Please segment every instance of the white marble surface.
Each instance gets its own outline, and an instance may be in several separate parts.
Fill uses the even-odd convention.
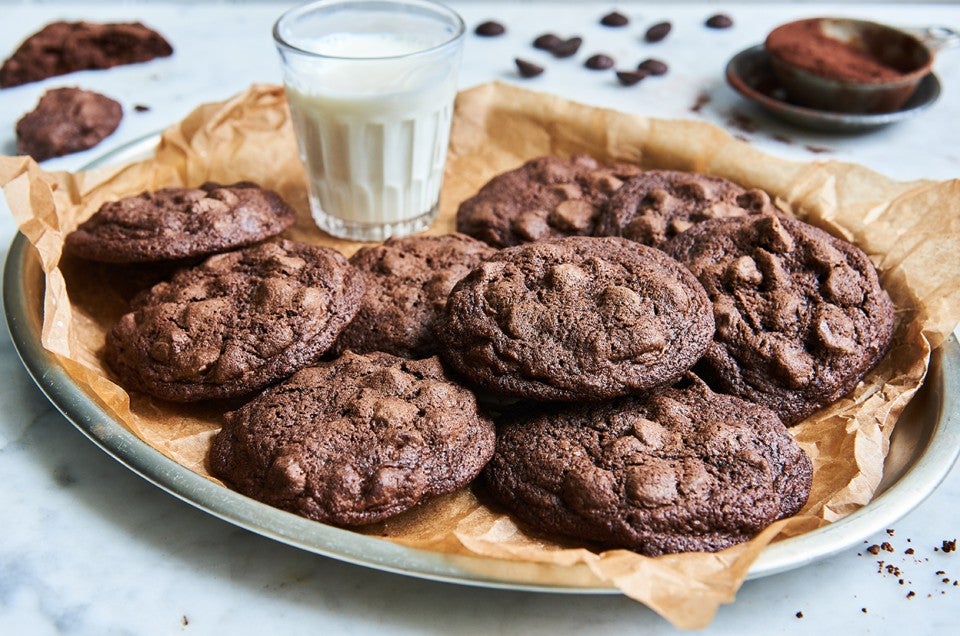
[[[379,572],[315,556],[243,531],[178,501],[122,467],[77,432],[46,400],[23,370],[5,330],[0,341],[0,559],[0,634],[345,633],[671,633],[674,628],[647,609],[621,596],[566,596],[480,589],[423,581]],[[508,25],[508,35],[495,40],[468,36],[461,86],[497,79],[631,112],[668,117],[700,117],[726,127],[737,112],[756,122],[754,132],[732,129],[772,154],[804,160],[840,159],[858,162],[898,179],[960,177],[960,51],[944,52],[935,66],[945,88],[939,102],[920,118],[868,134],[838,137],[804,133],[769,119],[740,100],[722,81],[723,64],[734,52],[760,41],[770,28],[790,18],[823,14],[864,16],[901,25],[948,24],[960,28],[960,6],[687,4],[670,7],[617,3],[634,21],[629,29],[606,30],[595,23],[614,4],[454,3],[470,25],[495,17]],[[51,86],[78,85],[119,98],[127,114],[119,130],[94,150],[46,163],[48,169],[74,170],[98,155],[179,120],[200,102],[223,99],[254,82],[278,82],[278,66],[269,33],[279,5],[47,3],[0,6],[0,56],[43,24],[57,18],[103,20],[140,19],[168,36],[177,51],[173,57],[148,64],[71,75],[0,92],[0,154],[15,152],[13,124]],[[934,495],[893,526],[896,534],[865,537],[867,544],[889,541],[896,551],[875,557],[856,548],[797,570],[744,584],[734,604],[721,608],[708,634],[812,633],[839,630],[850,633],[958,633],[960,554],[934,550],[945,540],[960,536],[960,469],[954,469]],[[588,55],[603,50],[626,66],[656,56],[671,64],[671,73],[627,89],[616,84],[609,73],[590,72],[579,66]],[[546,30],[585,37],[577,58],[558,62],[528,46],[533,37]],[[550,66],[541,78],[521,81],[513,71],[512,58],[519,55]],[[651,46],[640,41],[645,26],[663,19],[673,20],[674,30],[664,42]],[[735,28],[718,32],[702,28],[702,19],[722,8],[736,19]],[[0,255],[4,256],[16,229],[5,212],[0,215]],[[712,101],[697,115],[689,110],[700,91],[708,91]],[[901,569],[901,575],[877,571],[880,559]],[[831,148],[829,153],[811,153],[805,145]],[[150,112],[134,113],[134,104],[150,105]]]

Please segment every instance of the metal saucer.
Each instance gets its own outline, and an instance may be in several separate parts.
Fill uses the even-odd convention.
[[[915,92],[900,109],[889,113],[869,114],[857,114],[826,111],[795,105],[786,101],[786,93],[774,74],[767,54],[762,45],[756,45],[740,52],[728,62],[725,73],[728,84],[744,97],[778,118],[803,128],[831,132],[858,132],[889,125],[918,115],[937,101],[941,92],[941,83],[934,73],[927,74],[920,82]]]

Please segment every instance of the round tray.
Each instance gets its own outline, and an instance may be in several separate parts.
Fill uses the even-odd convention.
[[[43,277],[37,255],[23,235],[18,234],[10,247],[3,278],[3,302],[13,343],[33,380],[67,419],[97,445],[136,473],[183,500],[229,522],[262,535],[311,552],[376,569],[430,579],[477,586],[548,592],[579,593],[618,593],[595,577],[585,565],[566,567],[438,553],[408,547],[312,521],[260,503],[217,484],[172,461],[128,431],[72,380],[56,357],[40,346]],[[953,336],[933,353],[928,378],[894,428],[882,483],[874,500],[848,517],[811,532],[771,544],[749,570],[748,578],[757,578],[796,568],[840,551],[891,525],[923,501],[942,481],[960,453],[960,345]],[[143,158],[156,144],[156,134],[112,152],[88,167],[123,163]]]

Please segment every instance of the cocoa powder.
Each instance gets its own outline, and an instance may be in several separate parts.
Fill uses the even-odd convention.
[[[824,78],[863,83],[877,83],[896,80],[904,76],[903,72],[885,64],[867,51],[848,43],[828,36],[822,31],[820,19],[808,19],[785,24],[772,31],[766,39],[765,48],[768,54],[792,66],[806,70]]]

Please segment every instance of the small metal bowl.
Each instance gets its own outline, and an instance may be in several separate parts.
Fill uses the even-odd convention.
[[[784,24],[770,33],[765,44],[773,72],[785,89],[789,102],[819,110],[847,113],[887,113],[899,110],[914,94],[922,80],[930,74],[936,52],[941,48],[956,44],[960,35],[948,28],[928,29],[926,38],[889,26],[868,21],[843,18],[810,18]],[[837,47],[854,52],[864,60],[864,67],[871,61],[879,66],[875,78],[838,65]],[[799,51],[791,36],[801,38],[812,50]]]

